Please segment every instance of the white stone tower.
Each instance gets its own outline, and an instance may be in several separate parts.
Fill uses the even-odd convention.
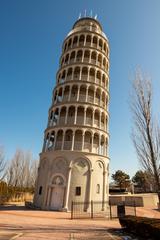
[[[109,117],[108,113],[109,93],[109,47],[107,38],[103,32],[100,23],[96,20],[89,17],[85,17],[76,21],[72,29],[64,40],[59,69],[56,76],[56,85],[53,91],[52,105],[49,110],[48,125],[45,131],[43,150],[40,155],[40,161],[34,201],[35,205],[43,209],[58,210],[70,210],[71,206],[71,201],[101,201],[103,202],[108,200],[108,177],[109,171],[108,140],[109,136],[108,129],[108,121]]]

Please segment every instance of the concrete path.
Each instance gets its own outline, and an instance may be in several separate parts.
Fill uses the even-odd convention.
[[[86,220],[82,219],[78,220],[70,220],[70,213],[55,212],[45,211],[39,211],[27,210],[22,206],[7,206],[0,209],[0,240],[9,240],[13,239],[22,240],[53,240],[51,239],[60,240],[92,240],[110,240],[112,239],[117,240],[124,239],[128,240],[133,238],[122,236],[119,230],[121,227],[118,220],[110,220],[104,219],[92,220],[90,219]],[[146,209],[140,208],[137,212],[138,215],[148,216],[155,217],[153,216],[160,217],[160,213],[156,211],[150,209]]]

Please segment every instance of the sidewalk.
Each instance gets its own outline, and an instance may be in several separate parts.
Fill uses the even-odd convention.
[[[118,237],[119,233],[115,235],[114,231],[110,231],[110,229],[119,230],[121,227],[119,223],[118,219],[110,220],[104,219],[78,219],[70,220],[70,213],[61,212],[45,211],[28,210],[21,206],[7,206],[0,209],[0,240],[7,240],[11,239],[24,240],[38,240],[43,239],[48,240],[52,239],[59,240],[73,240],[82,239],[103,240],[116,239],[114,240],[126,239],[121,236]],[[156,210],[149,209],[143,208],[137,208],[137,215],[139,216],[160,218],[160,213]]]

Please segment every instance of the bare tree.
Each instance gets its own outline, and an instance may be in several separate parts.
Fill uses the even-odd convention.
[[[39,162],[38,160],[33,160],[30,168],[30,184],[31,188],[34,188],[35,186],[37,175],[38,168]]]
[[[152,108],[152,100],[153,94],[151,81],[146,77],[145,77],[139,72],[137,72],[133,84],[133,93],[131,103],[131,107],[133,115],[134,125],[132,132],[132,137],[135,148],[139,159],[142,166],[144,170],[148,172],[154,177],[156,188],[156,192],[158,193],[159,201],[160,203],[160,176],[159,178],[160,170],[160,130],[158,125],[155,121],[153,117]]]
[[[5,170],[6,164],[4,154],[4,150],[2,146],[0,146],[0,181],[2,181],[4,179],[5,175]]]
[[[33,188],[34,184],[33,183],[35,180],[36,176],[35,172],[36,172],[38,167],[36,164],[36,160],[33,160],[31,152],[27,151],[27,153],[20,149],[17,149],[8,167],[7,172],[7,179],[8,185],[15,186],[13,187],[28,188]]]

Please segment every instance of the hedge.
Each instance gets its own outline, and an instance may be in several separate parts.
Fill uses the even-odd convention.
[[[121,226],[125,228],[126,230],[139,236],[144,237],[148,239],[148,238],[155,239],[159,240],[160,238],[160,219],[148,218],[144,217],[128,216],[130,215],[126,216],[125,216],[119,219]]]

